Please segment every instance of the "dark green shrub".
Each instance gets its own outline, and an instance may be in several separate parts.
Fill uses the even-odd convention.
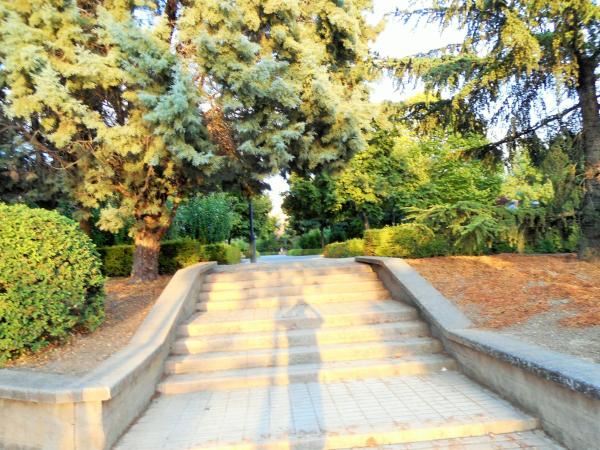
[[[324,257],[329,258],[340,258],[357,256],[364,255],[364,239],[353,239],[343,242],[337,242],[326,245],[323,253]]]
[[[159,257],[159,273],[164,274],[172,274],[180,269],[202,261],[203,257],[200,242],[189,239],[180,240],[162,241]]]
[[[220,264],[238,264],[241,260],[241,252],[238,247],[222,243],[212,244],[202,246],[202,260],[207,261],[216,261]]]
[[[74,330],[91,331],[98,327],[104,318],[104,296],[103,287],[104,279],[101,273],[101,263],[93,243],[79,228],[77,223],[55,212],[41,209],[32,209],[22,205],[0,205],[0,363],[27,351],[36,351],[53,341],[63,340]]]
[[[102,260],[102,271],[106,276],[113,277],[125,277],[131,274],[133,259],[134,246],[124,244],[122,245],[118,245],[98,248],[98,252],[100,253]]]
[[[407,223],[396,226],[385,227],[381,229],[373,229],[365,231],[364,240],[364,251],[365,255],[414,258],[446,255],[451,254],[451,247],[442,237],[434,235],[432,231],[424,225],[413,223]]]
[[[287,251],[287,255],[290,256],[302,256],[315,255],[319,255],[323,253],[323,249],[319,248],[305,249],[301,248],[303,249],[291,249]]]
[[[312,230],[300,236],[298,240],[298,246],[302,249],[313,249],[320,248],[321,244],[321,238],[319,230]]]

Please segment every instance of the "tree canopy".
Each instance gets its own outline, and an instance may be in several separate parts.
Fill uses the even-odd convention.
[[[397,15],[408,21],[416,17],[437,23],[443,28],[456,25],[466,32],[462,42],[426,53],[385,62],[401,83],[416,79],[422,81],[428,94],[422,101],[407,105],[406,118],[431,113],[456,125],[470,117],[487,124],[509,123],[505,138],[481,147],[477,150],[495,150],[499,154],[499,146],[506,143],[526,145],[537,140],[535,132],[544,128],[546,136],[559,134],[563,129],[573,127],[582,131],[585,157],[585,199],[580,213],[583,235],[580,255],[594,259],[600,257],[600,117],[596,86],[598,65],[600,61],[600,7],[593,0],[542,1],[434,0],[429,7],[408,11],[398,11]]]
[[[367,114],[368,40],[375,36],[362,14],[371,2],[293,1],[246,2],[237,0],[194,2],[166,1],[137,6],[137,2],[31,1],[4,1],[0,1],[0,85],[4,124],[29,147],[68,167],[74,177],[73,196],[85,217],[92,208],[100,208],[100,227],[114,232],[133,220],[132,232],[136,246],[133,275],[137,279],[155,278],[159,245],[172,220],[178,205],[196,190],[234,182],[251,195],[258,180],[274,171],[315,171],[340,164],[364,146],[363,130]]]

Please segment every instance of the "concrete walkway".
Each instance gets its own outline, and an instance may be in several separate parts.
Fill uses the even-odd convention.
[[[442,448],[488,449],[531,448],[556,449],[561,448],[538,430],[539,422],[457,372],[454,360],[443,354],[441,344],[429,335],[428,329],[412,307],[390,299],[389,294],[370,267],[347,260],[311,259],[286,265],[268,264],[221,267],[206,280],[198,301],[198,312],[179,328],[179,335],[166,366],[166,376],[157,389],[161,393],[115,447],[120,450],[143,449],[305,449],[309,450],[363,448],[408,449]]]

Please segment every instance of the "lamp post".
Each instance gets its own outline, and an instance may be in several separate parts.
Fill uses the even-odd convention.
[[[249,236],[250,240],[251,252],[250,258],[252,264],[257,262],[256,251],[256,242],[254,230],[253,207],[252,198],[248,196],[249,214],[249,230],[250,234]]]

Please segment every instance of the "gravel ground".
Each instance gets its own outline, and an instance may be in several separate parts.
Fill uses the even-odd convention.
[[[107,281],[105,287],[107,296],[105,303],[106,317],[105,321],[95,332],[88,334],[75,334],[70,341],[62,345],[52,345],[35,354],[25,355],[18,359],[10,362],[6,367],[12,369],[25,369],[43,372],[78,375],[91,371],[103,361],[126,345],[148,313],[171,277],[163,276],[156,280],[142,284],[129,284],[127,278],[113,278]]]
[[[407,260],[419,272],[469,317],[478,328],[489,329],[556,351],[573,355],[589,361],[600,363],[600,274],[600,265],[578,261],[574,255],[522,255],[506,254],[502,255],[475,257],[443,257]]]
[[[591,362],[600,363],[600,326],[596,326],[581,328],[562,327],[558,322],[570,314],[564,311],[551,311],[535,316],[523,323],[504,328],[499,332],[555,351],[570,354]]]

